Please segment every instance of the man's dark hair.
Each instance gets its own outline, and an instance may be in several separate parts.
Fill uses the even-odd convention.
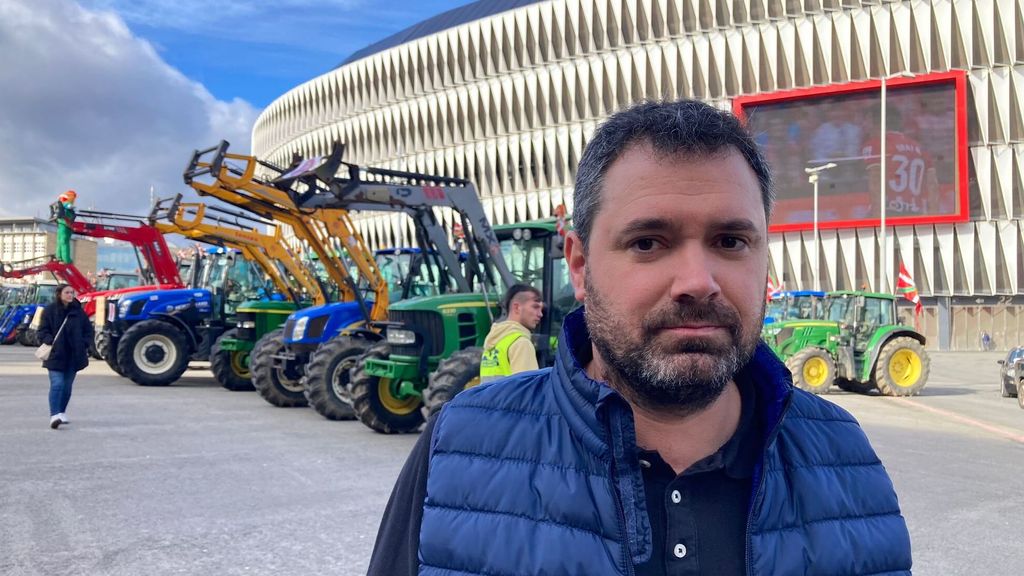
[[[523,293],[531,293],[539,300],[543,299],[541,293],[537,288],[527,284],[518,283],[510,287],[502,300],[501,304],[504,315],[508,315],[513,301],[517,296]]]
[[[625,151],[634,144],[649,143],[657,153],[667,156],[679,154],[700,157],[724,154],[735,148],[740,153],[756,175],[760,185],[766,218],[770,216],[774,194],[769,166],[749,133],[736,116],[696,100],[682,100],[670,102],[645,102],[613,115],[599,127],[586,147],[578,167],[574,192],[573,225],[586,250],[593,221],[600,208],[604,177],[611,164]]]
[[[64,304],[61,299],[61,294],[64,290],[66,288],[70,286],[69,284],[58,284],[55,291],[54,296],[54,302],[58,304],[63,308]]]

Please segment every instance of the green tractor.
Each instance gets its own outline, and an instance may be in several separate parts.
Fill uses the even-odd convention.
[[[821,319],[774,322],[765,326],[763,333],[764,339],[791,371],[796,386],[816,394],[827,394],[834,384],[844,390],[866,394],[875,389],[886,396],[910,396],[918,394],[927,383],[931,361],[924,349],[925,337],[912,328],[899,323],[896,311],[896,297],[887,294],[842,291],[829,293],[826,299]]]
[[[405,300],[390,306],[384,341],[373,345],[358,361],[352,371],[350,388],[355,411],[362,422],[379,433],[415,432],[429,415],[460,391],[479,384],[479,368],[483,343],[492,323],[500,313],[498,291],[443,295]],[[541,366],[552,365],[554,357],[555,334],[565,315],[577,306],[563,253],[563,239],[556,229],[556,221],[552,219],[494,227],[502,255],[514,279],[540,288],[545,300],[545,315],[533,337]]]

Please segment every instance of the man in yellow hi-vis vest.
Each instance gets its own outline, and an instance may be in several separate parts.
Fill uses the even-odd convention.
[[[532,286],[517,283],[509,289],[504,298],[502,304],[505,315],[504,319],[493,324],[486,338],[482,356],[480,374],[482,382],[492,379],[539,368],[536,355],[536,350],[531,340],[531,333],[539,324],[543,315],[543,304],[541,292]]]

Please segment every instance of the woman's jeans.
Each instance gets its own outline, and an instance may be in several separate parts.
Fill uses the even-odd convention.
[[[49,396],[50,415],[53,416],[65,412],[71,396],[73,383],[77,372],[74,370],[63,371],[49,370],[50,389]]]

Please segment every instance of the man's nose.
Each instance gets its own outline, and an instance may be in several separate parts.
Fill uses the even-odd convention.
[[[715,266],[716,260],[706,247],[694,243],[678,250],[677,254],[668,262],[669,272],[672,276],[671,297],[675,300],[686,298],[691,298],[698,301],[708,300],[720,292],[720,288],[715,278]]]

